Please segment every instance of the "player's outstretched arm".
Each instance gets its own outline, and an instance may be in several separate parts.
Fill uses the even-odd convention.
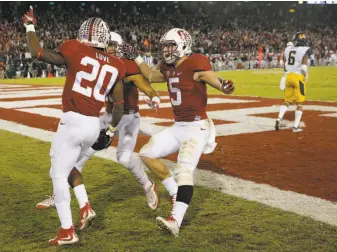
[[[50,64],[61,65],[66,64],[66,62],[63,56],[59,53],[55,51],[47,49],[43,49],[40,44],[36,36],[35,29],[36,21],[33,10],[32,6],[30,6],[30,10],[23,16],[24,27],[25,26],[27,34],[27,45],[32,57]]]
[[[193,77],[195,81],[202,81],[210,85],[216,89],[226,94],[230,94],[233,93],[234,89],[235,89],[234,84],[231,80],[223,80],[222,78],[218,77],[216,73],[214,71],[210,70],[211,71],[205,71],[195,72]]]
[[[149,106],[157,112],[158,112],[160,104],[160,99],[159,94],[155,91],[151,85],[148,80],[146,80],[144,76],[141,74],[138,74],[127,77],[125,80],[126,82],[130,82],[132,81],[138,89],[148,96],[150,98],[145,99],[145,100]]]
[[[153,88],[147,79],[141,74],[136,74],[125,78],[126,83],[127,82],[131,82],[131,81],[135,84],[137,88],[150,98],[152,99],[154,97],[159,97],[159,95],[156,90],[153,89]]]
[[[134,60],[138,66],[143,76],[151,83],[157,82],[161,83],[162,82],[166,82],[166,81],[163,74],[159,71],[158,70],[154,70],[147,65],[144,61],[143,59],[138,53],[137,49],[125,43],[123,43],[121,51],[122,51],[125,57],[131,60]]]
[[[124,109],[124,95],[123,82],[121,81],[119,81],[114,88],[112,93],[111,94],[111,99],[113,104],[112,113],[112,120],[111,125],[114,129],[118,125],[123,115]]]
[[[166,81],[163,74],[160,71],[151,69],[144,61],[141,56],[138,56],[135,60],[143,76],[151,83],[161,83],[166,82]]]

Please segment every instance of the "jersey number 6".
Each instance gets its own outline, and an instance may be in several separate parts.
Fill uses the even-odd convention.
[[[108,65],[104,65],[101,67],[100,63],[96,60],[87,56],[82,58],[81,65],[87,66],[90,65],[93,67],[91,73],[83,71],[79,71],[76,75],[72,90],[81,94],[85,96],[89,97],[93,96],[96,100],[103,102],[105,101],[105,97],[108,93],[112,87],[114,85],[118,75],[118,71],[115,67]],[[101,94],[101,90],[107,73],[111,73],[111,77],[107,87],[105,90],[104,94]],[[96,83],[94,87],[94,91],[92,91],[92,87],[89,86],[85,87],[81,86],[82,79],[92,82],[97,79]]]

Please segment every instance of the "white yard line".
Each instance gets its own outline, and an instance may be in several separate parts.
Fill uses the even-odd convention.
[[[200,170],[196,170],[195,175],[195,183],[197,185],[216,190],[226,194],[257,202],[273,207],[288,211],[320,221],[337,227],[337,204],[326,200],[289,191],[285,191],[265,184],[261,184],[225,175],[215,173],[210,171]],[[34,128],[8,121],[0,120],[0,129],[5,130],[44,141],[51,142],[55,133],[50,131]],[[116,162],[116,148],[110,147],[107,149],[96,153],[95,156],[110,160]],[[168,160],[167,160],[163,160],[170,166],[174,163]]]

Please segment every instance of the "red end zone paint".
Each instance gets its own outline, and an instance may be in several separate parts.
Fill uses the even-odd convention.
[[[198,166],[201,169],[210,170],[221,173],[260,183],[268,184],[284,190],[289,190],[334,201],[337,200],[336,152],[337,148],[337,117],[327,117],[319,115],[326,114],[331,114],[336,112],[327,112],[304,110],[303,119],[306,126],[303,132],[295,134],[290,130],[256,132],[217,137],[218,146],[212,154],[202,156]],[[24,112],[13,109],[0,108],[0,119],[17,122],[29,126],[53,131],[57,130],[58,119]],[[282,99],[265,99],[250,97],[251,98],[241,97],[245,100],[254,100],[259,102],[213,104],[208,106],[208,112],[222,110],[221,114],[229,114],[230,110],[241,109],[259,108],[282,104]],[[171,108],[162,108],[158,114],[150,110],[140,110],[142,116],[170,119],[173,117]],[[215,124],[237,127],[233,120],[225,120],[215,119]],[[337,103],[319,102],[306,102],[305,105],[318,105],[330,107],[337,107]],[[49,98],[58,98],[54,96],[50,97],[45,97],[9,99],[4,99],[0,101],[12,101],[35,100]],[[149,137],[139,136],[136,148],[137,152],[148,141]],[[254,114],[255,117],[266,118],[277,118],[277,112],[267,113]],[[230,97],[218,95],[209,95],[210,98],[240,99],[240,97]],[[294,112],[289,110],[284,119],[293,120]],[[61,108],[61,105],[42,105],[37,107]],[[175,161],[177,155],[171,155],[168,159]],[[117,147],[117,140],[113,140],[113,145]],[[166,126],[170,123],[157,123]],[[161,96],[168,94],[161,92]]]

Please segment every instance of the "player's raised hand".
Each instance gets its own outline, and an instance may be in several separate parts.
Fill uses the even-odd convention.
[[[31,5],[29,11],[24,14],[22,18],[23,20],[23,22],[26,28],[27,28],[28,25],[36,25],[37,22],[35,17],[34,15],[34,11],[32,6]]]
[[[138,51],[136,48],[137,47],[132,46],[128,44],[123,41],[121,48],[121,51],[127,59],[133,60],[137,58],[139,56]]]

